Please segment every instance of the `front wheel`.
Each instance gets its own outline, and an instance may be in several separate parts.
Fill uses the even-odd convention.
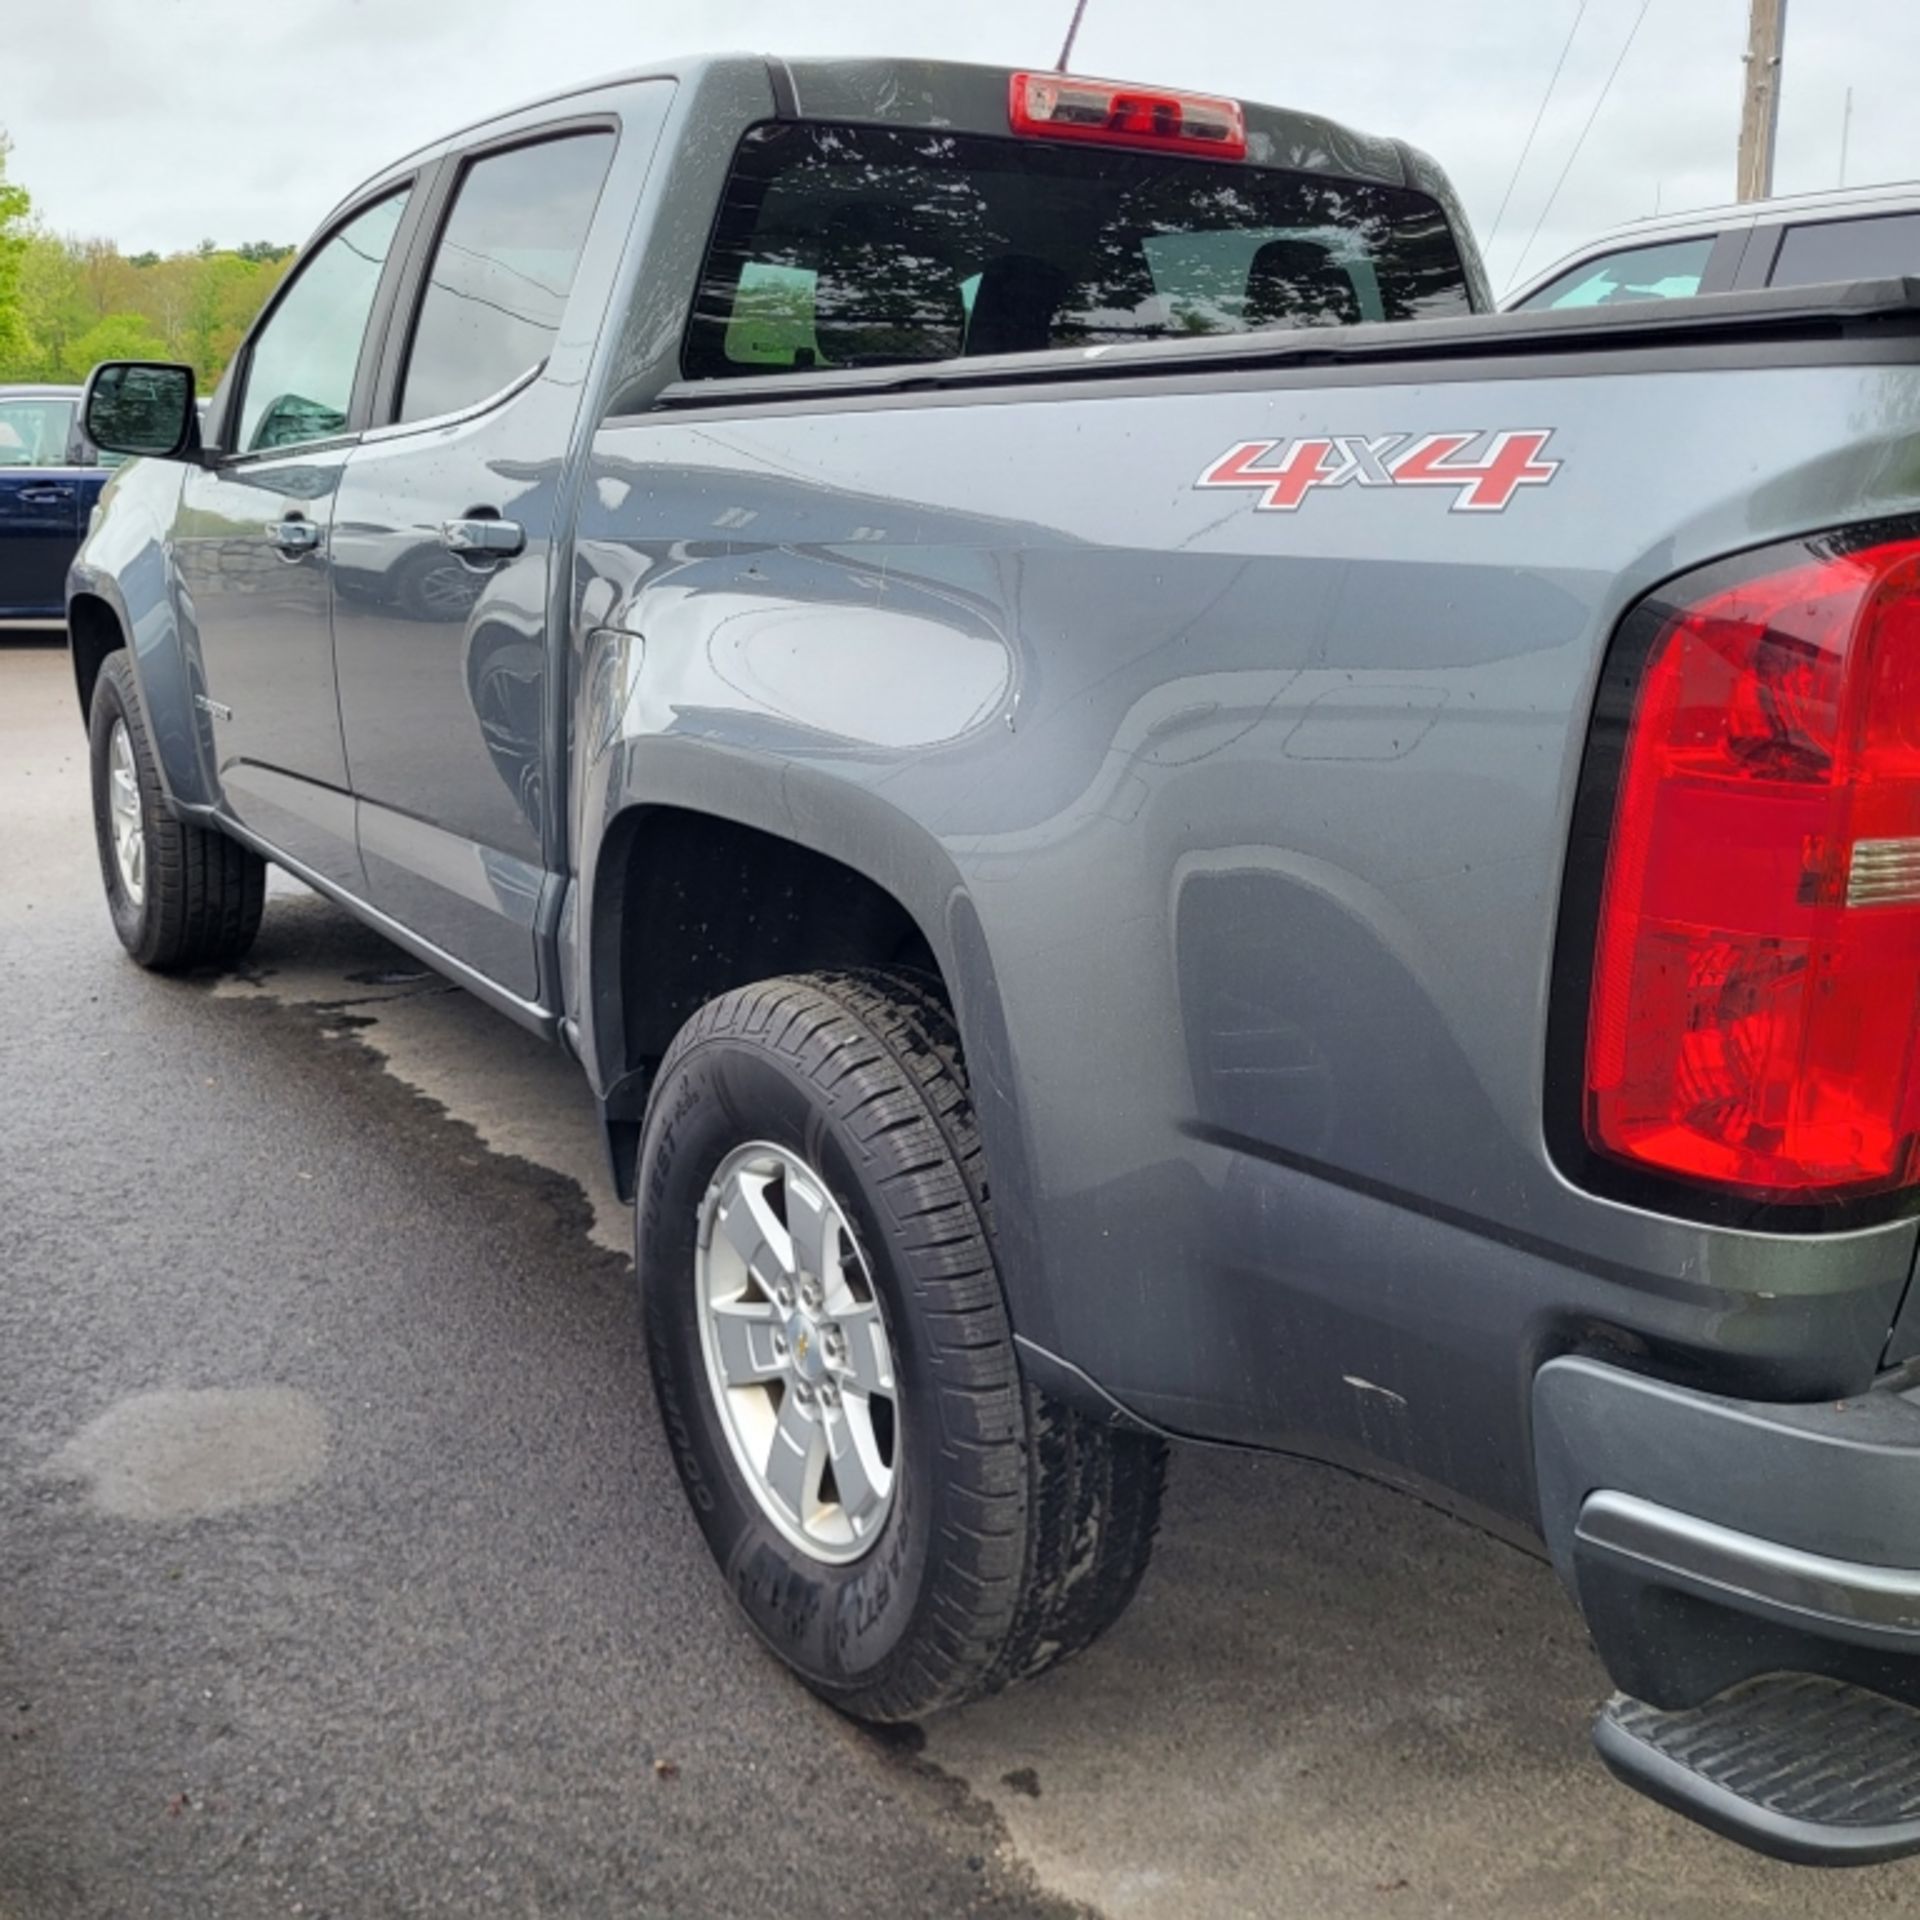
[[[637,1250],[653,1378],[677,1468],[710,1548],[748,1619],[771,1648],[827,1701],[861,1718],[901,1721],[990,1692],[1086,1645],[1124,1609],[1145,1569],[1158,1516],[1165,1452],[1156,1440],[1083,1417],[1021,1379],[999,1276],[984,1168],[953,1024],[943,1002],[911,976],[869,972],[781,978],[725,995],[698,1012],[672,1044],[653,1088],[638,1167]]]
[[[246,952],[256,936],[264,905],[265,865],[257,855],[220,831],[175,819],[166,809],[158,768],[128,655],[122,650],[109,654],[96,679],[89,715],[92,796],[99,858],[110,914],[120,942],[141,966],[161,972],[235,960]]]

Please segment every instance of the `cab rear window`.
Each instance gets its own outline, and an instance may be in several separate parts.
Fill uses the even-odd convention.
[[[1412,190],[1212,161],[988,137],[804,123],[765,126],[748,133],[736,159],[701,279],[682,361],[688,378],[727,378],[820,368],[853,368],[1180,336],[1443,316],[1471,311],[1467,280],[1446,215],[1432,199]]]

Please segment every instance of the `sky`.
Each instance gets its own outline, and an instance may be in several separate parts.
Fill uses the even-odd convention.
[[[53,231],[115,239],[126,252],[303,239],[340,195],[405,151],[454,127],[552,89],[689,51],[744,49],[820,54],[900,54],[1046,66],[1056,59],[1073,0],[781,0],[202,0],[0,0],[0,126],[15,143],[10,170]],[[1207,90],[1311,110],[1427,148],[1451,173],[1487,252],[1496,289],[1623,220],[1731,200],[1749,0],[1278,0],[1089,0],[1072,67],[1082,73]],[[1792,192],[1838,185],[1846,89],[1854,89],[1847,184],[1920,178],[1920,5],[1914,0],[1790,0],[1775,191]],[[1576,15],[1568,57],[1497,234],[1493,223]],[[1637,19],[1640,27],[1563,184],[1554,190]]]

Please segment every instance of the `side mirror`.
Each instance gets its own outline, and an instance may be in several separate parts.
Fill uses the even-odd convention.
[[[85,437],[104,453],[155,458],[183,458],[197,452],[199,442],[193,370],[186,366],[111,360],[95,367],[87,382],[80,407]]]

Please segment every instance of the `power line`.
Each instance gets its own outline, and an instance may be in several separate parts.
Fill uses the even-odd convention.
[[[1512,197],[1556,88],[1589,1],[1581,0],[1538,107],[1497,212],[1487,244],[1486,253],[1491,256]]]
[[[1625,60],[1633,45],[1653,0],[1642,0],[1641,6],[1620,53],[1604,84],[1524,248],[1508,282],[1509,289],[1515,283],[1544,225]]]

